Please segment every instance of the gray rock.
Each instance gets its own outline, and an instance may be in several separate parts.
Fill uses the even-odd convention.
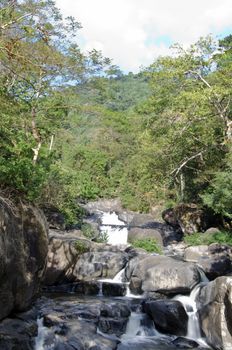
[[[125,284],[121,283],[112,283],[102,282],[102,294],[105,296],[125,296],[127,288]]]
[[[91,252],[82,254],[78,259],[75,265],[70,268],[67,272],[68,275],[72,273],[76,280],[86,280],[103,277],[106,278],[113,278],[118,272],[124,268],[128,260],[127,254],[121,251],[115,252],[106,251],[102,252]]]
[[[158,330],[165,333],[185,336],[187,332],[187,327],[188,317],[185,310],[183,306],[179,301],[171,300],[157,300],[155,301],[146,301],[143,306],[144,310],[153,320]]]
[[[88,204],[82,205],[81,206],[90,214],[95,214],[101,212],[121,212],[122,210],[121,202],[120,199],[116,198],[117,199],[103,199],[96,201],[86,203]]]
[[[127,319],[128,318],[116,318],[118,319],[112,318],[105,318],[101,317],[99,321],[98,326],[101,332],[108,334],[113,334],[117,336],[121,336],[126,331]]]
[[[48,257],[46,274],[45,277],[44,284],[47,285],[61,284],[84,280],[88,281],[94,279],[99,279],[100,277],[109,278],[113,278],[126,264],[130,256],[123,249],[105,244],[100,244],[78,237],[75,232],[59,234],[53,232],[50,232]]]
[[[195,204],[191,203],[192,204],[186,204],[182,203],[173,208],[166,209],[162,214],[164,221],[174,227],[178,227],[179,226],[184,234],[192,234],[196,232],[200,232],[204,231],[209,227],[210,223],[210,216],[204,210],[200,208]]]
[[[189,247],[185,249],[184,259],[187,261],[191,261],[197,263],[198,266],[202,268],[206,275],[210,280],[214,279],[217,277],[225,275],[232,272],[231,257],[231,247],[224,245],[216,244],[212,244],[208,246],[205,245]]]
[[[190,349],[195,349],[199,347],[198,343],[196,341],[189,339],[181,337],[179,337],[175,339],[172,343],[177,347],[185,350]]]
[[[199,313],[200,314],[201,326],[204,333],[209,344],[211,344],[215,349],[232,350],[232,277],[218,277],[213,281],[209,283],[201,289],[198,299],[199,304],[201,305]]]
[[[48,231],[45,217],[41,211],[32,206],[21,203],[17,204],[10,203],[1,199],[0,202],[0,319],[5,318],[11,311],[22,311],[29,307],[32,300],[38,292],[43,275],[46,263],[47,250],[48,242],[47,237]]]
[[[163,245],[163,240],[160,231],[159,231],[155,229],[151,229],[135,227],[133,228],[131,228],[128,232],[128,242],[132,243],[136,240],[142,240],[150,238],[155,239],[157,243],[161,248]]]
[[[211,227],[207,229],[204,233],[205,234],[212,234],[212,235],[216,233],[220,232],[220,229],[213,227]]]
[[[200,280],[200,276],[197,267],[193,264],[180,261],[173,258],[162,256],[148,256],[143,259],[139,260],[137,264],[136,263],[134,267],[131,276],[130,288],[133,293],[134,289],[134,280],[137,286],[140,280],[141,282],[141,290],[145,292],[159,292],[163,294],[189,293]]]
[[[149,226],[149,223],[153,223],[154,221],[154,217],[148,214],[140,214],[134,213],[134,215],[132,221],[130,222],[130,226],[133,227],[143,227]]]
[[[32,310],[26,313],[15,315],[15,319],[7,318],[0,323],[0,349],[9,350],[34,350],[34,342],[33,338],[37,335],[37,326],[36,317]]]

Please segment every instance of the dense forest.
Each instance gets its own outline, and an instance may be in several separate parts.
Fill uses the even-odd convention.
[[[155,204],[166,207],[182,202],[191,202],[207,206],[228,219],[232,219],[232,71],[232,34],[218,41],[211,36],[201,38],[187,49],[176,43],[170,50],[170,56],[160,57],[137,74],[125,74],[100,52],[94,50],[85,55],[75,43],[82,25],[71,17],[63,19],[52,1],[25,0],[19,1],[2,0],[0,4],[0,98],[1,111],[0,128],[0,183],[2,195],[7,196],[19,195],[25,197],[41,206],[53,205],[65,214],[67,221],[74,222],[78,213],[77,202],[95,199],[120,197],[125,208],[147,213]]]

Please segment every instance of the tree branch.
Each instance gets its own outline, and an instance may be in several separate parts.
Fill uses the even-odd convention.
[[[181,163],[179,167],[174,169],[170,174],[170,175],[174,175],[176,177],[186,165],[187,164],[192,160],[198,157],[204,158],[203,157],[203,152],[206,152],[204,151],[205,150],[201,151],[194,155],[186,159]]]

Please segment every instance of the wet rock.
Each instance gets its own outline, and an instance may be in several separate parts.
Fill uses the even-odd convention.
[[[199,345],[196,341],[189,339],[181,337],[179,337],[175,339],[172,343],[177,347],[181,349],[187,350],[188,349],[195,349],[199,347]]]
[[[232,277],[218,277],[213,281],[209,283],[201,289],[198,299],[198,303],[200,304],[200,311],[199,311],[202,329],[204,333],[209,344],[211,344],[215,349],[232,350]]]
[[[193,264],[180,261],[173,258],[168,257],[164,256],[152,256],[152,255],[138,261],[135,265],[132,271],[131,277],[130,288],[132,292],[138,292],[137,288],[134,287],[134,285],[139,286],[139,281],[141,281],[141,290],[144,292],[157,292],[168,295],[172,294],[185,293],[189,293],[200,280],[200,276],[197,267]]]
[[[116,318],[118,319],[112,318],[105,318],[101,317],[98,324],[99,330],[104,333],[109,334],[113,334],[117,336],[121,336],[126,330],[127,320],[129,319],[125,318]]]
[[[11,203],[1,199],[0,202],[0,320],[8,315],[13,311],[22,311],[29,307],[33,299],[39,290],[46,263],[47,250],[48,242],[47,237],[48,231],[45,217],[41,211],[31,205],[21,203]]]
[[[153,320],[157,329],[162,332],[177,335],[186,335],[187,331],[187,327],[188,317],[185,310],[183,306],[179,301],[169,300],[159,300],[155,301],[146,301],[143,306],[144,310]]]
[[[232,256],[231,251],[231,247],[224,245],[216,244],[212,244],[208,246],[204,245],[195,247],[194,246],[186,248],[184,258],[187,261],[191,261],[197,263],[198,267],[199,265],[205,273],[207,277],[211,280],[215,279],[217,277],[225,275],[232,272],[231,257]]]
[[[34,350],[34,338],[37,333],[37,326],[36,319],[30,319],[28,314],[21,317],[26,319],[14,318],[15,319],[8,318],[4,320],[0,323],[0,349],[9,350]],[[20,317],[20,313],[19,315],[16,317]]]
[[[83,350],[85,349],[83,345],[79,340],[74,338],[67,342],[66,340],[62,342],[60,341],[55,345],[54,350]]]
[[[98,295],[100,290],[99,283],[95,281],[82,281],[84,282],[79,282],[74,284],[72,289],[72,293],[73,292],[83,295]]]
[[[121,317],[128,318],[130,315],[130,310],[127,304],[116,302],[118,303],[103,304],[101,307],[100,315],[103,317],[112,317],[116,318]]]
[[[105,296],[125,296],[126,294],[127,287],[125,284],[121,283],[112,283],[102,282],[102,294]]]

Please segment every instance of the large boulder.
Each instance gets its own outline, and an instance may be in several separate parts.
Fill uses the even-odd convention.
[[[46,219],[41,211],[31,205],[20,203],[16,204],[2,199],[0,201],[0,319],[4,318],[13,311],[22,311],[28,307],[39,290],[41,280],[42,280],[45,267],[48,247]]]
[[[88,252],[81,255],[78,259],[75,265],[70,268],[67,272],[68,276],[69,275],[73,274],[76,280],[85,280],[103,278],[113,278],[118,272],[124,268],[128,260],[126,253],[120,251],[116,252],[106,251],[100,252]]]
[[[30,311],[22,314],[14,315],[14,318],[7,318],[3,320],[0,324],[0,349],[9,350],[34,350],[34,339],[37,334],[37,319],[36,321],[37,316],[35,310],[30,310]]]
[[[131,291],[136,293],[143,292],[157,292],[169,295],[171,294],[184,293],[189,293],[194,287],[194,286],[200,282],[200,274],[197,267],[193,264],[180,261],[169,257],[156,255],[158,256],[147,256],[143,259],[139,258],[133,269],[131,269],[130,286]]]
[[[200,306],[201,304],[199,313],[200,313],[201,326],[207,340],[207,342],[217,349],[230,350],[232,349],[232,277],[219,277],[213,281],[209,283],[201,289],[198,299]]]
[[[143,306],[144,311],[152,318],[157,329],[162,332],[181,336],[185,336],[187,334],[187,330],[188,316],[183,306],[179,301],[171,300],[157,300],[155,301],[146,301]]]
[[[176,207],[167,209],[162,213],[163,220],[168,224],[176,228],[179,226],[184,234],[192,234],[196,232],[203,232],[206,230],[218,221],[217,217],[214,217],[212,213],[207,212],[207,211],[200,208],[195,204],[191,203],[191,204],[183,204],[176,205]]]
[[[131,228],[128,233],[128,242],[132,243],[137,240],[143,240],[150,239],[154,239],[161,248],[163,245],[163,240],[161,234],[158,230],[154,229],[134,227],[135,228]]]
[[[58,233],[54,232],[50,232],[49,243],[49,247],[47,267],[44,283],[46,285],[51,285],[79,281],[83,280],[88,281],[93,279],[106,278],[113,278],[126,264],[130,256],[122,249],[116,246],[112,246],[105,244],[99,244],[80,237],[79,233],[75,231],[71,233]]]
[[[231,257],[232,257],[231,250],[231,246],[216,244],[212,244],[208,246],[204,245],[198,246],[192,246],[185,249],[184,257],[185,261],[189,261],[197,263],[198,266],[200,266],[210,280],[212,280],[220,276],[222,276],[232,272]]]

